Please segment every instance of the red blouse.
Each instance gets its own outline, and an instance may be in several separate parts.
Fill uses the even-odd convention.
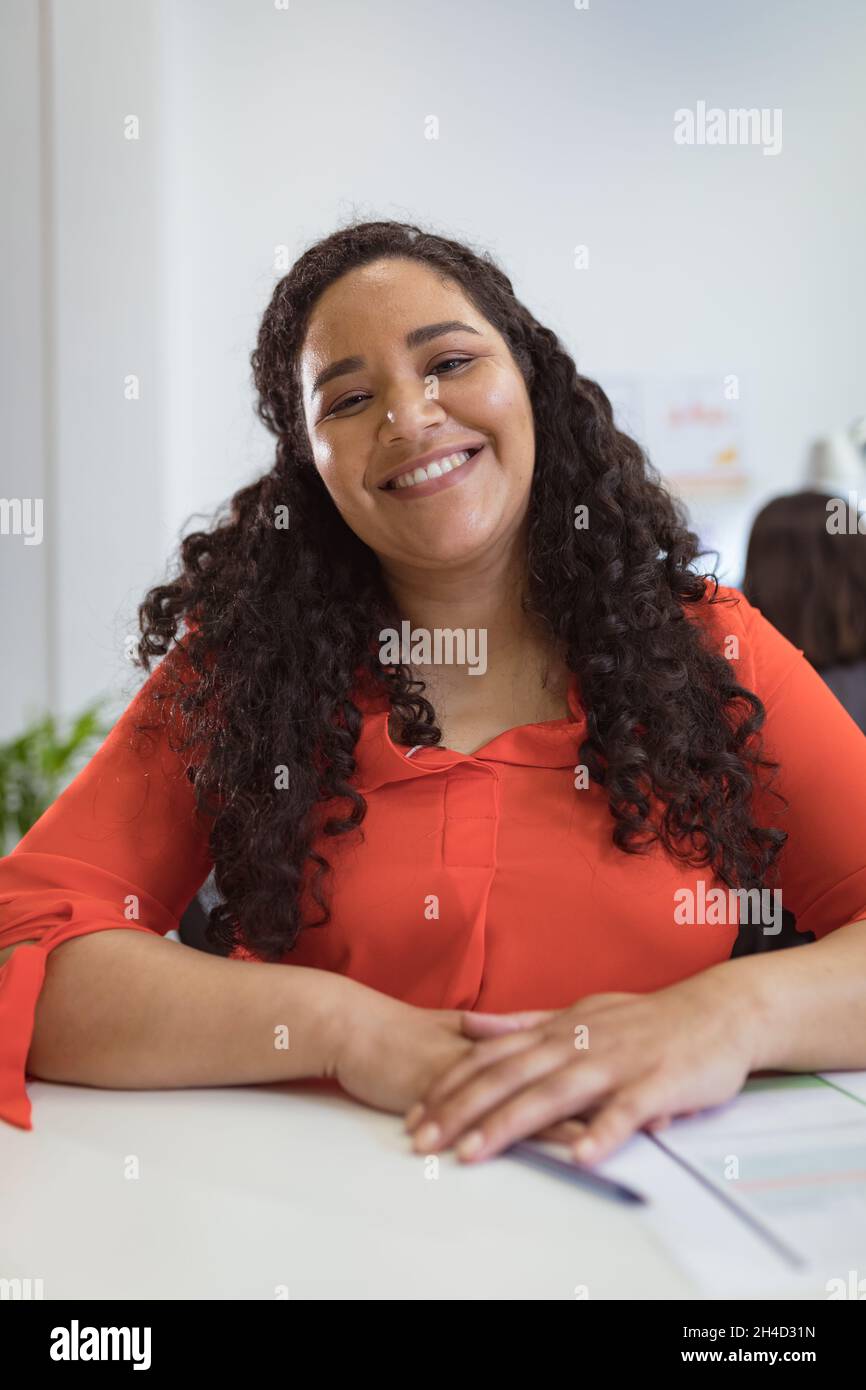
[[[643,855],[621,853],[611,842],[613,824],[603,788],[574,785],[586,720],[575,677],[568,694],[571,717],[511,728],[469,755],[444,748],[402,748],[389,735],[387,697],[356,696],[364,716],[354,783],[368,801],[362,831],[328,839],[319,846],[332,865],[330,925],[304,930],[283,963],[334,970],[418,1006],[496,1011],[565,1007],[583,996],[604,991],[644,992],[662,988],[730,957],[738,929],[736,913],[708,914],[703,925],[683,922],[681,890],[690,889],[699,905],[718,883],[709,869],[689,869],[656,845]],[[170,753],[165,732],[133,748],[130,734],[162,667],[153,672],[89,763],[0,865],[0,949],[27,939],[0,969],[0,1117],[24,1128],[32,1127],[25,1078],[35,1010],[49,950],[78,935],[114,928],[164,933],[178,926],[180,917],[212,869],[206,831],[194,822],[194,793],[181,756]],[[853,920],[866,919],[866,738],[807,660],[737,590],[721,586],[718,601],[687,610],[737,668],[737,680],[760,697],[765,707],[763,754],[783,764],[775,784],[790,802],[787,811],[765,792],[755,797],[758,823],[784,828],[789,836],[780,858],[782,900],[799,931],[819,937]]]

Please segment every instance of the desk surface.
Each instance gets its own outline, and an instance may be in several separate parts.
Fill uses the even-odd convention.
[[[577,1286],[585,1285],[589,1299],[702,1297],[636,1212],[506,1158],[463,1166],[448,1153],[440,1158],[438,1179],[427,1176],[429,1159],[412,1153],[400,1119],[362,1106],[332,1088],[311,1083],[174,1091],[111,1091],[30,1081],[34,1131],[0,1125],[0,1277],[42,1278],[45,1298],[205,1299],[574,1299]],[[127,1177],[137,1160],[139,1177]]]

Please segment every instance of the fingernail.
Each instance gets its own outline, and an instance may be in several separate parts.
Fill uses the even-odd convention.
[[[598,1146],[596,1141],[588,1137],[584,1137],[576,1142],[573,1147],[573,1154],[579,1159],[587,1159],[593,1157],[597,1151]]]
[[[416,1133],[414,1139],[415,1149],[422,1150],[428,1149],[440,1141],[441,1135],[440,1127],[436,1123],[428,1122],[421,1127]]]
[[[425,1110],[423,1103],[418,1102],[411,1107],[405,1118],[405,1128],[410,1131],[419,1121]]]
[[[461,1140],[456,1147],[456,1154],[462,1159],[471,1157],[478,1153],[483,1146],[484,1140],[483,1132],[477,1130],[472,1131]]]

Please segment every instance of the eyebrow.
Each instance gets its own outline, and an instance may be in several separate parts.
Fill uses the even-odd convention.
[[[410,331],[405,338],[406,346],[411,349],[450,332],[467,332],[480,336],[478,330],[460,321],[452,320],[427,325]],[[362,356],[351,356],[336,361],[320,372],[314,382],[311,395],[315,397],[325,385],[336,377],[361,369],[367,364]]]

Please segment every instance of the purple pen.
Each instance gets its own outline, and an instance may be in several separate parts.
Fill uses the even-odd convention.
[[[647,1204],[647,1198],[628,1186],[602,1175],[583,1165],[555,1157],[537,1149],[531,1141],[520,1141],[503,1150],[502,1156],[512,1156],[558,1176],[567,1178],[581,1186],[618,1201],[634,1204]]]

